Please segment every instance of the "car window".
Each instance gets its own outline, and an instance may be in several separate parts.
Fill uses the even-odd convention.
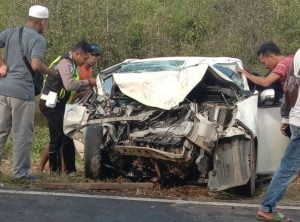
[[[109,94],[109,95],[111,94],[111,90],[113,82],[113,80],[112,76],[109,76],[109,77],[103,80],[104,84],[104,89],[105,93]]]
[[[241,75],[235,71],[235,68],[237,64],[233,63],[235,64],[227,64],[229,65],[223,64],[216,64],[212,66],[224,74],[228,77],[237,85],[242,89],[244,88],[244,85],[243,80]]]
[[[159,61],[151,61],[135,62],[129,63],[122,66],[118,72],[119,73],[138,73],[151,72],[170,71],[180,71],[184,62],[183,60],[161,60]]]

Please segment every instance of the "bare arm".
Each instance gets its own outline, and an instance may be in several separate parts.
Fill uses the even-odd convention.
[[[256,76],[251,74],[245,70],[243,69],[237,68],[236,70],[240,73],[244,75],[245,75],[246,78],[257,85],[264,87],[268,87],[281,78],[281,76],[275,73],[271,73],[267,76],[266,77]]]
[[[4,59],[1,54],[0,52],[0,77],[6,76],[6,75],[8,71],[8,67],[5,60]],[[7,33],[11,30],[8,29],[2,32],[0,32],[0,48],[4,48],[5,46],[6,41],[7,37]]]
[[[7,65],[5,61],[1,55],[0,56],[0,78],[2,76],[6,76],[8,69]]]
[[[40,60],[42,59],[36,58],[32,58],[31,63],[32,68],[33,70],[39,72],[37,73],[45,74],[49,74],[47,75],[53,76],[57,75],[57,73],[55,69],[53,68],[49,68]]]

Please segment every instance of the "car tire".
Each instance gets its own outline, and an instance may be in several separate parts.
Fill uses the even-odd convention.
[[[247,196],[251,197],[254,196],[256,187],[256,164],[257,156],[256,147],[254,142],[252,139],[250,154],[249,156],[250,160],[250,168],[251,172],[249,182],[248,180],[247,184],[237,187],[236,188],[236,193],[240,195]]]
[[[84,153],[84,173],[85,177],[91,179],[96,180],[100,178],[101,177],[102,169],[102,157],[100,148],[103,143],[103,127],[97,124],[94,124],[92,125],[87,126],[85,137],[85,141],[84,146],[85,144]]]

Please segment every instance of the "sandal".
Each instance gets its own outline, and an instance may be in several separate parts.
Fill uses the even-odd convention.
[[[272,222],[292,222],[294,221],[290,218],[281,213],[279,213],[275,214],[272,218],[269,218],[263,215],[259,215],[258,213],[257,217],[257,220],[261,221]]]

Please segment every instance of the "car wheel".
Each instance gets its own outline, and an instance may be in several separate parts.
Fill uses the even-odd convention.
[[[95,180],[100,178],[102,170],[101,171],[102,165],[102,157],[100,148],[103,142],[103,127],[97,124],[93,124],[95,125],[91,125],[87,126],[85,138],[84,161],[84,171],[85,177],[91,179]]]
[[[237,187],[236,186],[236,190],[237,194],[251,197],[252,196],[255,194],[256,184],[256,156],[257,152],[256,151],[256,147],[253,140],[252,140],[250,152],[249,159],[250,157],[250,169],[251,171],[250,178],[247,184]]]

